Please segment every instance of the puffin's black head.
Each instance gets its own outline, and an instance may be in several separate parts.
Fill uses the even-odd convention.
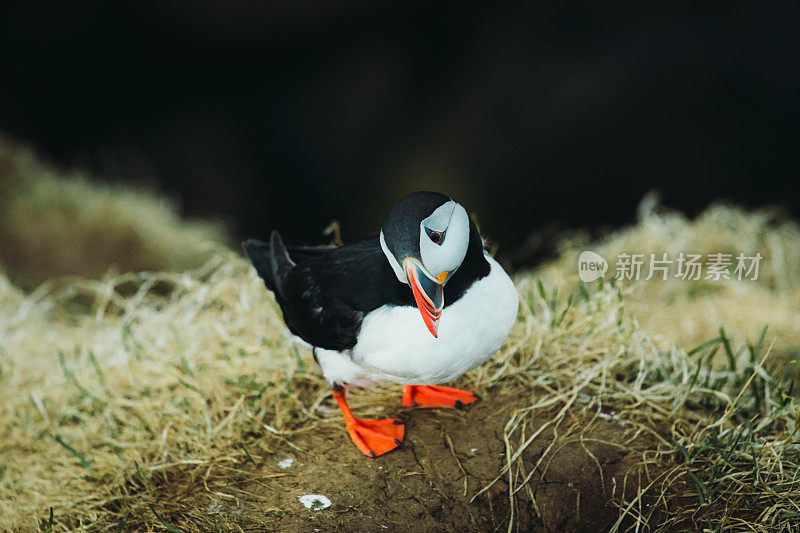
[[[446,196],[435,192],[416,192],[406,196],[394,204],[385,218],[381,231],[380,240],[383,251],[400,281],[410,286],[417,305],[428,328],[434,337],[438,337],[438,321],[444,306],[443,287],[462,263],[467,251],[470,235],[470,220],[464,208]]]

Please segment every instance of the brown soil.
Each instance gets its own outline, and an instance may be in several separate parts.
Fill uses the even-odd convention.
[[[469,500],[498,474],[505,463],[503,427],[513,409],[523,404],[518,395],[496,391],[485,393],[484,400],[466,410],[411,410],[387,404],[383,412],[398,415],[406,421],[405,448],[374,459],[366,458],[352,445],[341,421],[323,422],[313,430],[294,434],[291,441],[266,431],[256,439],[263,447],[250,451],[254,461],[236,465],[220,465],[216,473],[203,469],[162,471],[148,479],[147,491],[153,502],[149,516],[130,516],[125,527],[166,526],[186,531],[505,531],[511,518],[507,484],[504,478],[469,504]],[[606,531],[617,519],[620,510],[611,501],[620,498],[626,473],[628,496],[635,490],[640,454],[596,441],[625,442],[626,429],[613,419],[600,419],[587,429],[584,445],[596,458],[597,464],[578,441],[557,449],[532,477],[529,485],[536,501],[534,506],[526,490],[519,491],[514,520],[516,531]],[[542,432],[522,456],[529,470],[552,440],[552,432]],[[297,498],[305,494],[323,494],[333,502],[327,509],[314,511],[305,508]],[[633,442],[634,449],[654,448],[654,443],[640,437]],[[288,457],[295,460],[290,468],[280,469],[277,462]],[[534,421],[544,423],[552,413],[542,413]],[[603,469],[603,484],[597,465]]]

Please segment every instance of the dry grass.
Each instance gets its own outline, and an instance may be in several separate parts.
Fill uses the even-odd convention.
[[[771,210],[751,212],[720,204],[712,206],[694,221],[659,207],[646,197],[637,224],[589,245],[581,234],[565,240],[559,259],[517,279],[517,287],[527,306],[522,306],[524,328],[516,327],[510,340],[511,348],[494,361],[502,368],[496,378],[523,381],[532,390],[543,385],[551,393],[537,396],[529,409],[514,413],[505,429],[509,463],[502,474],[508,477],[512,502],[531,475],[518,459],[543,427],[525,427],[534,410],[556,405],[562,409],[551,422],[559,433],[536,466],[547,465],[548,453],[572,439],[585,439],[584,422],[565,423],[568,408],[575,405],[603,417],[611,416],[639,432],[651,432],[663,445],[642,458],[654,471],[653,477],[636,482],[637,498],[619,501],[624,517],[636,517],[635,525],[678,529],[797,530],[800,519],[800,446],[798,442],[800,407],[797,400],[800,303],[800,227]],[[595,250],[611,261],[620,253],[667,253],[674,258],[681,252],[717,253],[759,252],[764,256],[758,281],[688,281],[672,279],[614,283],[592,294],[577,278],[577,257],[585,249]]]
[[[650,253],[674,259],[681,253],[726,253],[735,255],[741,252],[750,255],[759,252],[763,255],[758,281],[685,281],[672,277],[664,282],[657,274],[651,281],[635,283],[623,282],[627,310],[637,317],[642,327],[649,331],[663,334],[688,349],[717,335],[720,326],[725,326],[739,341],[759,335],[763,325],[768,324],[779,350],[800,347],[800,329],[796,326],[800,311],[800,225],[784,216],[779,210],[767,208],[748,212],[740,208],[719,203],[711,206],[694,220],[660,206],[652,195],[644,199],[639,209],[639,220],[636,225],[617,231],[598,242],[589,243],[585,234],[575,234],[563,240],[559,259],[538,269],[537,273],[547,285],[565,282],[569,288],[577,285],[577,255],[586,248],[596,251],[612,263],[620,253],[644,253],[647,260]],[[615,275],[611,264],[607,277]]]
[[[789,320],[798,316],[797,272],[800,249],[796,224],[772,222],[768,215],[716,206],[694,223],[674,214],[646,213],[638,225],[591,247],[605,254],[623,250],[758,250],[769,257],[763,282],[709,287],[688,282],[645,282],[622,287],[612,283],[583,285],[574,280],[575,240],[555,263],[515,277],[521,300],[518,322],[498,356],[466,377],[477,386],[509,387],[530,400],[529,406],[509,414],[505,432],[507,466],[497,475],[508,483],[511,508],[520,513],[518,497],[534,476],[542,476],[553,454],[567,442],[590,440],[586,423],[568,415],[578,409],[593,418],[610,418],[620,423],[620,448],[645,432],[661,444],[641,457],[647,475],[629,475],[608,497],[619,504],[622,516],[641,528],[794,530],[800,516],[797,436],[800,406],[772,362],[779,344],[785,351],[798,344],[798,333]],[[291,344],[273,301],[246,261],[236,254],[217,247],[211,262],[188,272],[109,275],[101,279],[68,278],[50,281],[27,295],[0,276],[0,423],[4,459],[0,469],[0,529],[117,531],[134,522],[143,529],[167,529],[150,507],[154,502],[150,489],[176,471],[221,499],[233,498],[218,481],[247,462],[252,454],[269,454],[271,438],[290,444],[294,435],[339,416],[321,405],[329,393],[307,350]],[[546,430],[554,435],[534,466],[520,460],[531,442]],[[535,412],[559,412],[543,427],[531,424]],[[362,395],[364,404],[388,393],[378,389]],[[731,339],[717,328],[727,323],[741,338]],[[712,340],[697,350],[684,349],[699,338]],[[761,325],[767,321],[771,327],[762,338]],[[720,314],[702,312],[707,304]]]
[[[253,428],[269,424],[278,431],[294,428],[305,408],[294,393],[307,380],[322,392],[321,381],[312,376],[296,377],[297,363],[273,304],[244,260],[224,251],[205,270],[188,274],[124,275],[100,281],[70,281],[50,284],[26,297],[4,283],[0,316],[2,347],[2,419],[5,467],[0,476],[0,528],[35,526],[35,515],[53,505],[59,524],[70,528],[93,523],[109,526],[125,517],[117,514],[133,503],[147,505],[147,495],[137,494],[137,484],[153,472],[185,466],[205,470],[246,456],[240,445]],[[122,285],[129,290],[132,283],[139,289],[124,298],[116,292]],[[75,299],[93,302],[81,310],[75,310]]]
[[[41,163],[32,152],[0,136],[0,262],[16,284],[29,288],[54,277],[68,275],[100,278],[111,266],[118,272],[147,270],[156,271],[181,271],[201,266],[212,256],[208,242],[226,243],[227,237],[221,225],[203,221],[185,221],[178,216],[176,207],[170,202],[149,192],[116,185],[98,185],[83,174],[58,172]]]
[[[580,289],[565,300],[552,296],[530,276],[517,281],[525,302],[521,325],[514,330],[508,346],[492,364],[479,369],[479,380],[521,382],[531,393],[531,406],[513,413],[506,426],[507,466],[497,475],[507,480],[512,506],[532,476],[543,476],[554,453],[570,441],[586,442],[592,439],[587,421],[568,416],[575,407],[593,416],[616,420],[620,425],[621,439],[612,445],[623,447],[644,432],[656,438],[661,444],[643,455],[642,463],[650,474],[642,478],[637,471],[621,482],[618,493],[608,495],[622,507],[619,525],[626,518],[635,520],[633,527],[717,530],[724,527],[747,530],[754,525],[792,531],[798,517],[800,450],[797,439],[800,405],[792,394],[792,382],[779,379],[782,368],[770,364],[772,336],[760,336],[741,350],[723,333],[687,353],[665,337],[646,333],[625,310],[624,292],[608,285],[596,292]],[[520,457],[535,438],[550,426],[557,434],[532,468],[526,468]],[[558,408],[560,412],[544,426],[529,425],[536,411]],[[711,363],[716,352],[726,353],[730,366],[718,369]]]

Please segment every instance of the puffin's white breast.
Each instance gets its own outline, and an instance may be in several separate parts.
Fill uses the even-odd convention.
[[[356,345],[349,354],[318,350],[319,361],[328,381],[362,383],[382,379],[405,384],[436,384],[450,381],[484,362],[502,345],[515,321],[518,307],[518,296],[512,281],[496,261],[486,253],[486,258],[491,267],[489,275],[474,283],[457,302],[445,308],[439,321],[438,338],[434,338],[427,329],[416,307],[384,306],[368,314],[363,320]]]

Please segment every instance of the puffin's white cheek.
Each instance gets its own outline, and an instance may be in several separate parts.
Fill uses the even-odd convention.
[[[434,243],[426,236],[420,238],[420,249],[422,261],[428,271],[435,276],[444,271],[452,272],[461,265],[467,250],[469,239],[469,218],[462,206],[456,205],[445,235],[444,241],[441,246]]]
[[[457,268],[463,258],[458,256],[454,247],[445,245],[439,246],[430,241],[421,245],[421,254],[423,264],[430,273],[435,276],[444,271],[451,271]]]

